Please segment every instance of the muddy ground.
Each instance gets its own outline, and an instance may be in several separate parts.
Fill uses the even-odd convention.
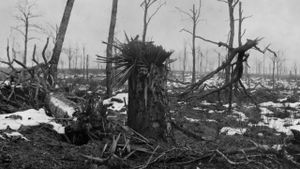
[[[117,168],[193,168],[259,168],[297,168],[297,166],[283,157],[278,149],[278,153],[257,151],[231,154],[225,156],[231,159],[220,156],[210,156],[194,162],[188,163],[190,159],[180,155],[173,154],[173,159],[170,154],[164,163],[162,158],[156,163],[145,165],[151,156],[151,154],[143,153],[135,153],[129,157],[125,162],[117,158],[101,163],[88,159],[84,155],[99,157],[105,144],[111,145],[117,133],[117,131],[97,139],[91,139],[86,143],[82,145],[76,145],[68,143],[63,135],[58,134],[47,124],[33,127],[22,127],[20,131],[29,141],[17,137],[13,137],[8,139],[0,139],[0,168],[15,169],[94,169]],[[254,142],[259,144],[272,146],[287,143],[290,145],[288,151],[297,155],[299,149],[298,145],[293,143],[293,136],[276,130],[267,126],[249,126],[249,123],[256,124],[262,121],[260,111],[256,109],[251,100],[245,96],[239,96],[233,101],[236,103],[233,110],[243,113],[248,118],[243,120],[241,115],[233,115],[227,112],[227,107],[222,103],[217,102],[217,96],[211,96],[204,102],[194,99],[187,101],[180,101],[175,97],[183,88],[171,89],[177,93],[170,92],[171,108],[172,119],[183,129],[205,138],[204,140],[185,134],[180,130],[174,129],[174,136],[177,144],[161,146],[166,150],[176,147],[187,152],[197,152],[190,156],[196,159],[195,154],[204,156],[215,150],[222,152],[229,152],[232,150],[242,150],[254,146]],[[285,98],[287,95],[281,92],[271,92],[268,90],[261,89],[252,93],[253,98],[257,101],[257,104],[272,100],[278,102],[278,99]],[[284,108],[277,108],[267,107],[274,112],[273,116],[280,118],[285,118],[292,114]],[[240,128],[246,128],[245,132],[232,135],[221,131],[223,127]],[[113,121],[124,121],[126,117],[122,116],[117,119],[110,119]],[[242,157],[243,155],[248,156],[252,162],[246,162]],[[292,108],[295,112],[300,109]],[[293,96],[297,99],[298,95]],[[155,154],[159,155],[158,150]]]

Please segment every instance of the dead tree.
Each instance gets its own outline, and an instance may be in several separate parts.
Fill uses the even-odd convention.
[[[222,2],[226,2],[228,5],[229,17],[229,22],[230,27],[228,43],[229,49],[228,47],[228,51],[227,60],[230,54],[231,56],[231,48],[233,47],[235,31],[235,27],[234,10],[236,5],[238,4],[239,0],[227,0],[227,2],[226,1],[222,1]],[[228,65],[225,70],[225,84],[229,83],[231,76],[230,77],[231,71],[231,67],[232,66]],[[232,94],[232,84],[231,84],[228,89],[225,90],[227,95],[228,95],[229,109],[230,110],[231,110]]]
[[[200,20],[200,14],[201,4],[201,0],[199,0],[199,5],[197,10],[195,4],[193,4],[193,7],[188,12],[183,10],[179,8],[177,8],[180,12],[184,14],[191,19],[192,23],[192,55],[193,59],[192,76],[192,83],[195,83],[196,79],[196,49],[195,45],[196,33],[197,26]],[[183,30],[185,30],[184,28]]]
[[[111,19],[110,23],[109,32],[108,40],[106,52],[107,58],[112,58],[113,56],[113,51],[112,53],[113,48],[112,43],[113,45],[114,38],[115,24],[116,26],[117,12],[118,0],[113,0],[112,5]],[[106,93],[106,97],[111,97],[112,95],[112,65],[111,63],[107,63],[106,68],[106,86],[107,90]],[[87,58],[88,60],[88,57]]]
[[[68,50],[68,60],[69,68],[69,72],[71,69],[71,63],[73,56],[71,47],[69,47]]]
[[[37,5],[34,3],[29,3],[28,0],[26,0],[22,3],[19,3],[17,6],[18,13],[15,16],[16,20],[21,23],[19,26],[13,27],[13,29],[20,33],[23,36],[24,40],[24,52],[22,64],[23,63],[26,67],[27,63],[27,57],[28,45],[29,41],[36,39],[28,34],[32,33],[30,32],[37,32],[42,30],[42,29],[39,25],[32,23],[33,20],[41,16],[37,14],[34,14],[34,7]]]
[[[88,81],[89,77],[89,55],[87,55],[86,58],[86,78]]]
[[[249,57],[249,54],[245,53],[249,50],[256,47],[257,44],[261,39],[258,38],[253,40],[248,39],[246,43],[245,44],[241,46],[236,48],[232,48],[227,44],[223,42],[217,42],[206,39],[200,36],[196,36],[196,38],[200,39],[207,42],[214,44],[220,47],[224,47],[231,50],[232,51],[228,58],[221,65],[221,66],[216,69],[205,76],[193,85],[190,85],[188,89],[179,96],[185,96],[194,90],[196,90],[200,86],[207,80],[211,78],[217,73],[225,69],[228,65],[232,66],[235,65],[235,68],[231,76],[233,78],[229,83],[225,83],[221,89],[225,89],[231,85],[239,81],[241,77],[242,74],[241,69],[243,68],[241,64],[242,63]],[[237,61],[233,63],[232,62],[237,55]],[[191,34],[191,32],[185,31],[187,32]]]
[[[199,74],[202,74],[202,69],[201,71],[202,67],[203,56],[200,46],[198,46],[196,52],[197,50],[196,54],[197,52],[197,57],[198,61],[197,66],[198,64],[198,70]]]
[[[282,52],[278,52],[276,59],[275,58],[276,64],[276,76],[278,81],[280,78],[281,73],[282,75],[282,71],[285,60],[283,57],[283,53]]]
[[[56,43],[55,44],[50,62],[50,74],[51,74],[53,78],[53,82],[50,82],[54,85],[57,81],[57,69],[62,48],[64,40],[68,25],[70,19],[71,13],[73,6],[75,0],[68,0],[66,4],[63,16],[61,21],[56,39]]]
[[[156,3],[160,1],[156,0],[143,0],[143,1],[140,5],[143,9],[144,10],[143,21],[143,26],[142,41],[145,42],[146,40],[146,36],[149,24],[152,19],[158,12],[165,3],[163,3],[159,4],[159,5],[152,14],[149,14],[149,11],[151,7],[152,6]]]
[[[161,46],[156,46],[151,42],[147,42],[139,41],[137,38],[129,40],[127,37],[127,43],[116,46],[120,50],[120,54],[109,60],[105,57],[98,56],[98,59],[105,62],[111,62],[115,64],[119,73],[116,76],[116,85],[119,86],[128,80],[129,95],[128,110],[128,120],[127,122],[128,126],[148,137],[159,139],[168,139],[171,131],[171,127],[168,115],[169,111],[169,100],[167,96],[167,76],[168,70],[166,60],[173,53],[165,51]]]
[[[186,70],[187,56],[187,50],[186,43],[184,43],[184,49],[183,64],[183,68],[182,77],[182,81],[185,82],[185,74]]]
[[[272,67],[272,88],[275,89],[275,76],[276,62],[277,54],[272,56],[271,55]]]
[[[86,61],[85,57],[86,53],[85,50],[85,46],[83,46],[82,52],[82,56],[81,60],[82,64],[81,66],[83,77],[84,79],[85,75],[85,61]]]
[[[261,49],[256,46],[255,49],[260,52],[264,54],[267,52],[269,52],[274,56],[271,56],[272,66],[272,84],[274,90],[275,88],[275,73],[276,59],[278,56],[278,52],[273,51],[275,50],[270,49],[270,45],[272,44],[270,44],[263,50]]]
[[[74,58],[75,56],[74,64],[74,68],[76,72],[77,70],[78,66],[77,68],[78,64],[78,59],[79,55],[78,54],[79,50],[78,46],[77,46],[74,51]]]
[[[294,78],[296,85],[297,83],[297,78],[298,80],[297,75],[298,70],[297,66],[297,62],[295,62],[294,65],[293,70],[294,68]]]

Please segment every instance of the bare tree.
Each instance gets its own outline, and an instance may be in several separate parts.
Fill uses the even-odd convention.
[[[202,72],[201,70],[202,64],[202,56],[203,56],[201,51],[201,47],[199,45],[196,49],[198,63],[197,64],[199,74],[203,73]]]
[[[72,52],[72,48],[70,46],[67,51],[68,53],[68,58],[69,70],[71,70],[71,63],[73,56]]]
[[[86,78],[88,81],[89,77],[89,55],[87,55],[86,58]]]
[[[229,45],[227,58],[228,60],[228,57],[231,53],[232,52],[231,48],[233,47],[234,41],[235,29],[235,25],[234,10],[239,1],[240,0],[229,0],[225,1],[221,1],[228,4],[229,18],[229,23],[230,29],[229,34],[228,47]],[[228,83],[230,80],[230,66],[228,66],[225,70],[225,83]]]
[[[276,76],[278,81],[280,78],[280,74],[281,76],[283,71],[285,59],[283,56],[283,52],[278,52],[277,56],[275,60],[276,64]]]
[[[196,79],[196,50],[195,46],[196,32],[197,26],[200,20],[200,14],[201,4],[201,0],[199,0],[199,5],[197,10],[195,4],[193,4],[193,7],[189,11],[185,11],[179,8],[177,8],[179,11],[189,17],[190,20],[191,18],[192,24],[192,55],[193,59],[192,74],[192,83],[195,83]],[[185,30],[187,29],[183,29],[181,30]]]
[[[185,42],[184,44],[184,49],[183,64],[183,68],[182,77],[182,81],[185,82],[185,74],[186,70],[187,56],[187,46]]]
[[[146,36],[149,24],[153,17],[157,14],[160,9],[165,3],[166,2],[159,4],[159,5],[152,14],[149,15],[149,11],[152,5],[153,6],[156,2],[157,4],[158,0],[143,0],[143,1],[140,6],[142,7],[144,11],[143,20],[143,28],[142,41],[145,42],[146,38]]]
[[[79,51],[79,47],[77,45],[74,51],[74,53],[75,61],[74,59],[75,64],[74,65],[74,69],[77,70],[78,62],[79,53],[78,55]]]
[[[17,9],[17,13],[15,16],[16,20],[21,24],[13,28],[13,29],[20,33],[23,36],[24,40],[24,48],[23,63],[26,67],[27,61],[27,55],[28,45],[29,41],[36,39],[28,34],[32,33],[30,32],[37,32],[42,30],[42,29],[39,25],[32,23],[34,19],[40,17],[40,15],[36,14],[35,15],[34,8],[37,5],[34,3],[29,3],[28,0],[26,0],[19,3],[18,2]]]
[[[56,39],[56,43],[55,44],[50,62],[49,62],[51,66],[50,67],[50,73],[53,77],[54,83],[52,84],[55,84],[57,80],[57,68],[60,56],[61,53],[64,40],[67,29],[73,6],[75,0],[68,0],[66,4],[64,12],[60,25]]]
[[[83,54],[82,52],[81,65],[82,63],[81,67],[83,76],[84,79],[85,75],[85,54],[86,56],[85,52],[86,54],[85,50],[85,46],[83,46],[82,50]]]
[[[297,66],[297,62],[295,62],[294,65],[293,70],[294,68],[294,78],[296,85],[297,83],[297,73],[298,69]]]
[[[110,22],[109,33],[107,47],[106,52],[108,60],[109,59],[113,57],[113,50],[114,34],[116,22],[117,16],[117,12],[118,0],[113,0],[112,5],[111,20]],[[106,94],[107,97],[111,97],[112,95],[112,63],[107,63],[106,66],[106,85],[107,89]]]

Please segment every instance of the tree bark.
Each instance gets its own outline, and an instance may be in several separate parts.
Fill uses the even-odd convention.
[[[167,79],[167,70],[165,66],[159,67],[153,65],[149,73],[149,76],[139,73],[139,70],[135,70],[135,71],[129,78],[128,84],[129,88],[128,118],[128,126],[141,133],[147,137],[153,138],[166,139],[166,133],[168,133],[167,113],[169,112],[169,101],[167,97],[166,83]]]
[[[234,41],[235,28],[234,13],[234,9],[233,0],[228,0],[229,15],[230,23],[230,29],[229,42],[228,44],[229,46],[227,60],[230,55],[231,55]],[[232,66],[228,65],[225,70],[225,84],[228,84],[230,80],[231,67]],[[232,100],[232,87],[233,89],[232,83],[229,87],[229,90],[227,90],[228,99],[229,107],[228,109],[231,110]]]
[[[118,0],[113,0],[112,5],[112,9],[110,25],[109,30],[108,42],[106,51],[107,55],[107,58],[111,58],[113,57],[112,54],[113,44],[112,46],[114,39],[114,34],[116,22],[117,16],[117,12]],[[111,97],[112,95],[112,63],[107,63],[106,66],[106,85],[107,89],[106,94],[107,97]]]
[[[56,42],[54,47],[52,56],[50,62],[49,62],[51,66],[50,67],[50,73],[53,77],[54,82],[49,83],[53,85],[56,83],[57,79],[57,69],[60,56],[61,53],[64,40],[68,25],[70,19],[71,13],[73,6],[75,0],[68,0],[66,4],[62,20],[61,21],[58,33],[56,38]]]

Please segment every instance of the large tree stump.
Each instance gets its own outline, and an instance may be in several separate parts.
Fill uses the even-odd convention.
[[[165,138],[167,129],[167,119],[166,117],[169,111],[169,101],[167,96],[166,83],[167,71],[165,66],[158,67],[154,65],[150,68],[150,72],[144,72],[141,70],[137,70],[130,76],[129,81],[129,92],[128,115],[128,126],[148,137],[161,138]]]
[[[127,122],[128,126],[147,137],[153,138],[157,140],[162,139],[165,141],[169,141],[171,134],[171,123],[168,123],[169,103],[166,87],[168,68],[166,63],[172,52],[168,52],[161,47],[153,44],[153,42],[145,42],[139,41],[137,37],[131,40],[126,36],[128,43],[119,44],[116,47],[120,52],[112,58],[98,56],[98,60],[108,63],[115,63],[115,68],[120,72],[116,74],[115,86],[120,86],[128,80],[129,95],[128,108],[128,118]]]

